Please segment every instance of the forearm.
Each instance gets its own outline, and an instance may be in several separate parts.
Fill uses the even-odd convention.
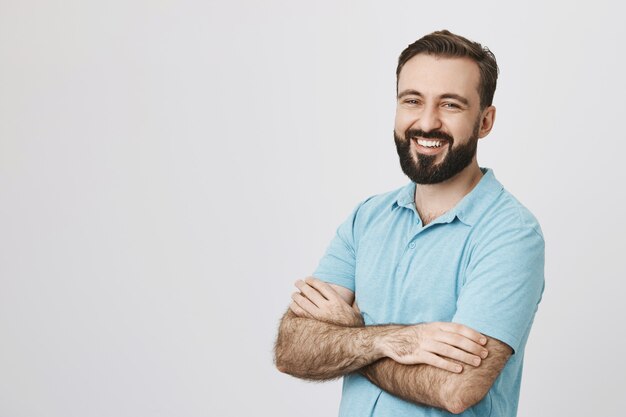
[[[449,378],[456,374],[423,364],[407,365],[400,364],[388,358],[383,358],[362,368],[359,372],[380,388],[398,397],[410,402],[446,409],[447,407],[443,390],[447,383]]]
[[[275,360],[277,368],[281,371],[300,378],[318,380],[324,380],[336,378],[359,369],[383,357],[382,350],[378,344],[379,337],[386,331],[383,327],[345,327],[313,319],[297,317],[289,310],[282,319],[275,347]]]
[[[511,349],[505,344],[494,339],[488,339],[486,347],[490,355],[477,367],[466,365],[461,373],[453,373],[428,365],[406,365],[400,364],[388,358],[384,358],[362,368],[360,372],[373,383],[391,394],[411,402],[445,409],[453,413],[459,413],[479,402],[489,390],[511,354]]]

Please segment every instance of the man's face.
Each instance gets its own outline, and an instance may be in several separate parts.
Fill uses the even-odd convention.
[[[398,93],[394,137],[402,169],[411,180],[420,184],[433,184],[445,181],[453,177],[474,161],[478,139],[489,132],[481,130],[483,114],[480,110],[480,99],[478,91],[480,76],[477,64],[466,58],[444,58],[423,54],[411,58],[403,67],[398,78]]]

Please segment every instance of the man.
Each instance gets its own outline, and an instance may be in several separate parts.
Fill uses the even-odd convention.
[[[275,349],[277,369],[301,378],[319,380],[344,377],[340,416],[436,416],[454,414],[507,417],[516,415],[525,345],[543,289],[544,241],[537,220],[496,179],[492,170],[479,167],[476,157],[477,142],[492,130],[496,111],[492,104],[498,70],[495,58],[487,48],[445,30],[422,37],[401,53],[397,69],[397,105],[394,136],[401,166],[411,182],[403,188],[364,200],[339,228],[313,276],[295,283],[299,289],[281,323]]]

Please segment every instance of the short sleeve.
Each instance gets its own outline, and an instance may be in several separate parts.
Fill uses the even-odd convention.
[[[354,292],[355,288],[356,246],[355,232],[357,217],[364,202],[361,202],[353,211],[343,223],[338,228],[334,237],[331,241],[319,263],[313,275],[317,278],[326,282],[342,286]]]
[[[475,248],[471,256],[466,273],[466,278],[458,296],[456,312],[452,321],[466,325],[490,337],[500,340],[508,345],[516,352],[523,348],[544,290],[545,245],[542,235],[533,227],[520,227],[500,232]]]

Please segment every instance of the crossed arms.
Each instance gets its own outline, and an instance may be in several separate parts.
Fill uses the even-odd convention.
[[[352,372],[359,372],[380,388],[407,401],[442,408],[454,413],[460,413],[477,403],[485,396],[513,351],[508,345],[456,323],[423,323],[412,325],[365,326],[354,300],[354,293],[344,287],[327,284],[314,278],[296,282],[299,291],[292,296],[293,302],[281,321],[275,348],[275,363],[280,371],[304,379],[323,380],[336,378]]]

